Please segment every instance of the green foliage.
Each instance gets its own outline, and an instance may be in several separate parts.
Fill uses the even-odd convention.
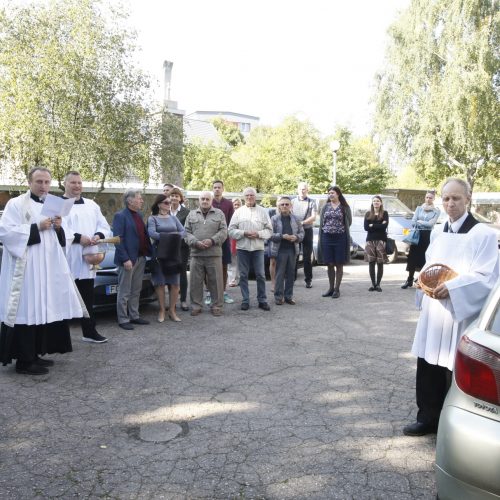
[[[379,193],[384,189],[393,178],[392,174],[387,167],[381,164],[378,159],[376,146],[371,139],[366,137],[360,138],[352,138],[351,134],[344,128],[337,138],[342,145],[337,154],[337,183],[343,192],[354,194],[359,193]]]
[[[223,179],[226,191],[239,191],[244,181],[236,164],[232,159],[230,151],[226,148],[215,145],[212,143],[205,145],[201,143],[194,143],[185,145],[184,152],[184,187],[189,190],[200,190],[211,189],[213,181],[217,179]]]
[[[311,193],[324,193],[331,183],[332,155],[328,140],[321,137],[318,131],[309,123],[290,117],[277,127],[258,127],[252,130],[246,140],[233,149],[212,144],[204,145],[200,143],[190,144],[185,147],[184,160],[184,179],[186,188],[196,190],[211,188],[212,181],[217,178],[224,179],[226,191],[238,192],[249,186],[255,187],[259,192],[274,195],[296,192],[298,182],[305,181],[309,184]],[[387,184],[391,177],[389,171],[378,163],[375,144],[368,138],[353,138],[349,129],[343,128],[338,131],[336,137],[341,141],[341,148],[338,155],[338,176],[339,184],[344,191],[353,193],[366,192],[380,192]]]
[[[244,142],[244,137],[236,125],[220,118],[216,118],[211,121],[217,130],[222,139],[227,143],[229,147],[234,148]]]
[[[160,161],[159,165],[157,164],[155,170],[161,170],[163,177],[163,182],[169,182],[181,186],[184,167],[184,144],[183,117],[164,111],[161,115],[161,123],[157,122],[154,126],[156,127],[150,137],[154,139],[153,143],[152,160],[159,157]]]
[[[427,189],[428,186],[412,165],[407,165],[401,170],[397,176],[395,187],[403,189]]]
[[[498,125],[500,86],[499,24],[500,14],[497,0],[412,0],[410,6],[390,29],[391,42],[387,54],[387,66],[378,79],[378,89],[376,99],[376,131],[391,155],[397,154],[401,162],[410,161],[429,184],[437,185],[450,174],[465,177],[473,186],[476,181],[498,172],[500,129]]]
[[[285,118],[283,123],[276,127],[258,127],[251,132],[246,141],[237,151],[234,156],[237,162],[244,170],[250,180],[246,185],[252,185],[261,192],[277,194],[296,192],[297,182],[304,181],[309,183],[312,192],[323,192],[328,184],[329,173],[331,169],[331,152],[325,139],[321,138],[319,132],[307,121],[303,122],[293,117]]]
[[[124,15],[98,0],[54,0],[43,4],[33,3],[23,7],[11,7],[0,11],[0,152],[2,159],[15,166],[20,178],[34,165],[43,165],[51,169],[55,178],[61,181],[67,169],[79,169],[85,179],[97,181],[120,180],[132,174],[146,182],[149,175],[151,159],[151,145],[158,140],[158,134],[161,129],[153,120],[147,102],[149,83],[147,78],[135,68],[133,60],[134,38],[123,26]]]

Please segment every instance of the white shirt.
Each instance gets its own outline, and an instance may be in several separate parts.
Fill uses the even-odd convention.
[[[91,279],[95,278],[95,269],[84,260],[82,255],[84,248],[80,243],[74,243],[74,235],[77,233],[91,238],[97,233],[101,233],[106,237],[111,236],[110,226],[102,214],[100,208],[93,200],[82,198],[85,203],[75,203],[72,208],[68,216],[63,218],[63,225],[67,239],[66,248],[66,254],[71,271],[74,279]],[[98,246],[89,247],[97,250]]]

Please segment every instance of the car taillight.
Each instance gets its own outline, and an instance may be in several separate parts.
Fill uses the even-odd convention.
[[[494,351],[487,348],[470,340],[467,336],[463,336],[458,347],[455,363],[455,379],[458,386],[461,390],[471,396],[496,405],[500,405],[500,355]]]

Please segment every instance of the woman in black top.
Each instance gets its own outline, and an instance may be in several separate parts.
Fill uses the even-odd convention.
[[[366,213],[364,221],[364,228],[367,232],[364,260],[369,263],[369,272],[372,284],[368,291],[375,291],[382,292],[380,285],[383,274],[383,266],[384,262],[388,262],[386,251],[387,233],[387,229],[389,221],[388,212],[384,210],[381,196],[376,195],[372,199],[370,211]],[[375,263],[377,263],[377,273],[375,277]]]

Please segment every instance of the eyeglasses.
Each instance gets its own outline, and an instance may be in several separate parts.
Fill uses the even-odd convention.
[[[286,206],[290,206],[290,203],[280,203],[279,206],[284,206],[282,207]]]

